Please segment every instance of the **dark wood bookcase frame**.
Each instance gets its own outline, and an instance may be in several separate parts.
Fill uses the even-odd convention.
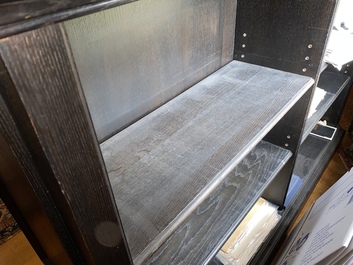
[[[0,3],[0,194],[44,264],[202,264],[215,262],[214,256],[260,196],[279,206],[282,218],[252,260],[251,264],[269,264],[282,241],[282,237],[312,189],[342,138],[344,132],[339,129],[332,141],[318,139],[308,133],[322,116],[333,126],[337,126],[351,85],[349,65],[339,73],[329,68],[321,73],[324,53],[336,5],[334,0],[290,1],[209,0],[205,1],[112,0],[106,1],[81,0],[60,2],[46,1],[35,2],[21,1]],[[318,83],[329,93],[315,119],[306,119],[314,89]],[[282,207],[293,171],[303,178],[303,184],[288,207]],[[139,110],[122,117],[117,105],[108,105],[108,97],[121,103],[128,102]],[[100,122],[95,105],[107,112],[112,109],[104,127]],[[122,180],[137,177],[142,181],[132,188],[129,197],[126,188],[133,185]],[[143,208],[144,201],[166,195],[164,201],[153,200],[149,212]],[[178,178],[188,184],[177,190],[173,179]],[[134,158],[148,156],[150,168]],[[115,165],[121,161],[130,165],[123,170]],[[156,214],[163,204],[169,213]],[[97,88],[106,99],[100,102],[96,93]],[[145,84],[147,93],[140,97],[141,89]],[[119,87],[116,94],[108,89],[115,86]],[[167,89],[154,89],[164,83]],[[153,192],[164,187],[163,193]],[[143,57],[135,54],[144,50]],[[152,178],[159,173],[163,178]],[[124,172],[133,172],[127,178]],[[171,194],[182,193],[181,198]],[[169,138],[160,140],[166,133]],[[309,171],[302,168],[304,162]],[[140,29],[133,31],[135,24]]]

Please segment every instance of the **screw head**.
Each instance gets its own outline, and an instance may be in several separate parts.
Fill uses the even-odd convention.
[[[243,37],[246,37],[248,35],[245,33],[243,33]]]
[[[305,68],[303,68],[302,71],[305,72],[308,70]]]
[[[311,44],[309,44],[308,47],[310,49],[314,46]]]
[[[243,54],[242,53],[241,58],[244,58],[246,56]]]

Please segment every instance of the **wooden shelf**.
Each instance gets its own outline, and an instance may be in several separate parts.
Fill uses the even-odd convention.
[[[54,1],[47,0],[39,1],[27,1],[21,0],[19,1],[3,1],[0,4],[0,38],[8,37],[8,36],[34,29],[81,16],[106,9],[125,4],[137,1],[139,0],[102,0]]]
[[[316,136],[310,135],[306,140],[301,146],[297,157],[296,164],[294,169],[294,173],[298,176],[303,179],[303,187],[306,181],[312,181],[313,174],[317,174],[315,171],[319,169],[323,170],[327,163],[323,163],[323,161],[329,161],[332,155],[332,152],[326,153],[325,151],[333,144],[337,145],[341,142],[344,132],[342,129],[338,128],[337,132],[338,136],[335,135],[334,139],[330,141]]]
[[[287,150],[273,145],[262,140],[237,166],[209,196],[183,223],[148,262],[150,264],[207,264],[216,254],[259,198],[266,187],[282,168],[291,156],[291,152]]]
[[[311,131],[317,123],[333,103],[349,82],[351,78],[348,76],[326,71],[321,73],[319,81],[317,87],[323,89],[327,92],[324,98],[320,103],[317,108],[317,110],[306,122],[302,139],[302,143],[307,137]]]
[[[264,264],[269,264],[274,257],[270,255],[276,254],[285,236],[286,231],[294,220],[295,217],[300,210],[306,199],[310,194],[320,177],[327,164],[332,157],[336,149],[342,141],[345,131],[338,127],[335,136],[331,141],[321,138],[315,136],[309,135],[300,148],[294,170],[294,173],[303,179],[303,183],[290,203],[283,213],[282,217],[276,227],[271,233],[254,258],[251,263],[255,265]]]
[[[101,144],[102,151],[117,204],[133,259],[137,258],[147,246],[161,242],[196,209],[236,166],[260,141],[295,103],[314,83],[311,78],[237,61],[233,61],[158,109]]]

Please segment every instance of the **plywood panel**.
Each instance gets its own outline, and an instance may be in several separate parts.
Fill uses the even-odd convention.
[[[232,60],[234,44],[236,0],[209,0],[205,1],[177,0],[145,0],[65,22],[65,24],[78,71],[99,140],[105,139],[160,106]]]

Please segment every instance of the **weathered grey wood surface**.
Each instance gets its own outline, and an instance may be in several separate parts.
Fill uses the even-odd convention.
[[[323,100],[319,104],[316,109],[318,110],[311,116],[307,120],[304,129],[303,137],[302,138],[302,143],[304,141],[316,124],[335,101],[350,80],[349,76],[338,74],[326,71],[321,73],[319,81],[317,86],[322,89],[323,89],[327,92]]]
[[[120,214],[122,219],[133,258],[137,257],[163,230],[171,231],[187,217],[227,175],[266,134],[314,82],[311,78],[236,61],[235,60],[182,94],[113,137],[102,143],[101,147]]]
[[[186,220],[161,247],[149,262],[151,264],[176,264],[207,264],[218,251],[258,199],[266,186],[273,179],[288,160],[291,155],[291,152],[263,141],[261,141],[236,167],[210,195]]]
[[[235,23],[236,1],[232,0],[205,0],[201,1],[187,0],[146,0],[108,10],[65,22],[66,29],[77,68],[99,141],[103,141],[168,101],[228,63],[233,59]]]

